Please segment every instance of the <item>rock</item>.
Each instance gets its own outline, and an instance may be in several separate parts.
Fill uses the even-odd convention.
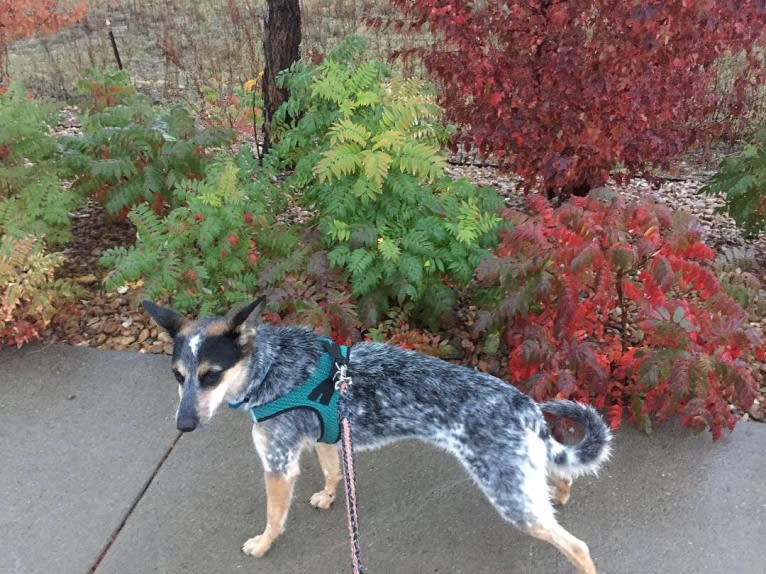
[[[500,363],[495,357],[488,359],[487,363],[488,367],[487,368],[487,372],[492,374],[496,376],[500,371]]]
[[[444,360],[457,360],[462,359],[465,355],[463,349],[456,346],[454,340],[449,342],[445,342],[438,346],[438,356]]]
[[[104,321],[101,319],[96,319],[91,321],[87,324],[85,328],[89,333],[94,334],[103,333]]]
[[[95,275],[91,274],[82,275],[76,276],[71,278],[72,281],[78,284],[85,285],[93,284],[99,281]]]
[[[131,344],[135,342],[135,337],[128,335],[117,337],[114,340],[114,341],[117,348],[124,349],[128,348]]]
[[[748,411],[748,415],[754,420],[757,421],[762,422],[766,421],[766,403],[760,403],[757,399]]]
[[[106,322],[103,329],[103,332],[109,335],[112,335],[116,333],[120,330],[121,326],[116,320],[111,319]]]

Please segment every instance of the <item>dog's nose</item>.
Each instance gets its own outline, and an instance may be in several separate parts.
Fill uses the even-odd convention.
[[[177,418],[177,429],[183,432],[189,432],[194,431],[198,423],[197,419],[193,417],[185,416]]]

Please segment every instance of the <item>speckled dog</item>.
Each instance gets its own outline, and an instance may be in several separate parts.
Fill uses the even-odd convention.
[[[531,535],[554,545],[584,574],[596,573],[587,545],[560,526],[555,519],[552,501],[566,503],[573,477],[595,472],[609,455],[611,434],[599,415],[590,407],[567,401],[551,401],[539,405],[503,381],[486,374],[392,346],[362,342],[351,347],[348,368],[353,382],[347,395],[355,446],[370,449],[403,438],[422,439],[455,455],[504,519]],[[224,401],[249,409],[274,401],[311,378],[325,350],[322,337],[303,327],[276,328],[260,321],[263,297],[225,316],[190,321],[171,310],[146,301],[143,307],[174,339],[172,370],[180,385],[177,429],[188,432],[208,422]],[[311,496],[310,504],[323,510],[331,507],[341,475],[337,446],[316,441],[325,434],[326,421],[310,408],[293,408],[253,425],[252,438],[264,468],[267,497],[267,523],[263,533],[244,542],[243,552],[262,557],[284,530],[302,449],[313,442],[325,477],[324,489]],[[542,412],[579,421],[587,431],[581,443],[568,447],[552,439]]]

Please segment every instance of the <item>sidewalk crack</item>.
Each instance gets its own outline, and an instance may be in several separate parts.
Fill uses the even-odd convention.
[[[94,574],[127,522],[130,517],[142,499],[163,465],[170,455],[181,437],[185,433],[179,432],[170,444],[156,465],[149,477],[145,482],[119,523],[110,536],[94,562],[88,570],[86,574]]]

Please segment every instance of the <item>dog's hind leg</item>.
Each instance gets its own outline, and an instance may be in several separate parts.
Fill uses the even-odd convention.
[[[526,429],[522,434],[510,428],[494,428],[475,430],[471,427],[466,439],[458,435],[455,441],[464,445],[455,452],[503,518],[534,537],[547,542],[559,549],[578,570],[579,574],[597,574],[586,544],[573,536],[556,522],[547,479],[547,453],[545,444],[538,433]],[[474,447],[481,443],[480,450]]]
[[[286,475],[267,473],[265,475],[265,482],[267,497],[267,524],[263,533],[247,540],[242,547],[243,552],[252,556],[261,557],[270,549],[273,543],[284,531],[284,526],[287,516],[297,475]]]
[[[531,536],[550,543],[560,550],[572,564],[576,566],[580,574],[598,574],[590,556],[589,550],[586,544],[574,536],[555,521],[545,526],[540,525],[528,526],[526,530]]]
[[[317,492],[312,495],[310,499],[310,503],[313,507],[324,510],[329,509],[334,501],[338,483],[341,478],[340,465],[340,459],[337,446],[316,442],[315,448],[325,480],[325,484],[323,490]]]
[[[560,477],[549,473],[548,479],[551,495],[556,504],[562,505],[562,506],[566,504],[570,498],[571,492],[572,479]]]

